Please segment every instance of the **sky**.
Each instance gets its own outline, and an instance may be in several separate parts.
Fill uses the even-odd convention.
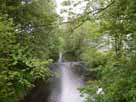
[[[62,7],[61,4],[64,0],[55,0],[57,5],[57,8],[56,9],[58,14],[60,14],[60,11]]]
[[[56,10],[59,15],[65,19],[63,20],[67,20],[68,16],[68,14],[67,13],[63,13],[62,15],[61,10],[62,9],[67,9],[71,7],[74,13],[78,14],[82,13],[83,9],[84,6],[85,8],[86,3],[84,2],[79,5],[75,7],[73,5],[65,7],[60,4],[65,0],[55,0],[56,2],[57,7]],[[79,1],[83,1],[81,0],[73,0],[72,1],[76,2]]]

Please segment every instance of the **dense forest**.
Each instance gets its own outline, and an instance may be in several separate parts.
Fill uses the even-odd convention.
[[[35,85],[35,80],[48,80],[53,74],[49,67],[50,64],[57,62],[60,51],[63,55],[63,61],[80,61],[84,63],[85,68],[87,76],[84,86],[79,89],[82,95],[82,96],[86,96],[85,102],[136,102],[136,0],[64,0],[61,5],[64,7],[61,11],[61,16],[56,11],[56,0],[0,0],[0,102],[18,102],[25,97],[23,95],[36,86]],[[80,5],[85,4],[81,9],[80,13],[74,12],[74,9]],[[63,14],[67,15],[66,19],[62,16]],[[91,78],[92,72],[95,77]],[[100,92],[96,91],[101,88]]]

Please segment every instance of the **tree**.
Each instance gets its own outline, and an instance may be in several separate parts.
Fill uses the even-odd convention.
[[[52,1],[49,2],[45,0],[14,0],[16,1],[10,0],[2,0],[0,4],[0,58],[0,81],[1,79],[0,86],[0,101],[3,102],[15,102],[19,100],[20,98],[24,96],[23,92],[26,91],[34,86],[34,81],[41,79],[43,80],[48,79],[50,75],[50,71],[48,68],[48,64],[50,63],[50,59],[56,60],[53,56],[54,52],[50,51],[52,49],[57,49],[57,45],[52,47],[52,44],[56,44],[56,42],[54,32],[52,32],[57,24],[55,23],[57,19],[53,3]]]
[[[83,53],[83,60],[87,61],[88,66],[88,70],[92,72],[92,71],[96,73],[96,80],[92,81],[89,80],[84,88],[81,88],[81,92],[89,94],[88,100],[86,101],[94,101],[95,98],[95,102],[108,102],[106,101],[115,102],[135,102],[136,97],[135,93],[136,93],[135,85],[136,85],[134,81],[136,77],[135,76],[134,74],[136,73],[135,66],[135,59],[134,61],[135,55],[135,50],[134,52],[135,47],[131,47],[136,44],[134,44],[135,40],[134,35],[135,37],[135,30],[132,28],[135,27],[135,24],[131,22],[135,22],[135,1],[123,0],[113,0],[115,1],[104,0],[102,6],[105,5],[112,3],[113,4],[109,6],[101,12],[99,14],[95,15],[98,20],[99,20],[100,28],[101,36],[109,34],[107,35],[110,37],[110,41],[111,47],[107,52],[102,52],[101,54],[97,52],[96,54],[96,51],[100,51],[97,46],[98,42],[95,47],[95,51],[90,47],[90,49]],[[103,90],[100,94],[97,93],[99,88],[102,88]],[[89,98],[92,96],[94,98]]]

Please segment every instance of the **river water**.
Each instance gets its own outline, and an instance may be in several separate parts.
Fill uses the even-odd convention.
[[[58,62],[51,65],[50,68],[54,74],[53,75],[49,80],[41,81],[36,82],[36,87],[35,87],[23,98],[25,99],[19,102],[83,102],[83,98],[81,96],[80,98],[80,93],[78,89],[80,87],[83,85],[83,82],[81,78],[80,79],[82,71],[79,71],[79,69],[82,69],[82,64],[79,62],[63,62],[62,59],[62,53],[60,53],[59,56],[60,56]]]
[[[49,99],[49,101],[47,102],[83,102],[84,97],[81,97],[79,90],[79,88],[83,85],[83,81],[82,80],[79,76],[78,71],[77,72],[75,68],[74,70],[75,67],[76,69],[75,64],[79,64],[75,62],[66,62],[60,63],[60,61],[57,65],[59,66],[54,68],[58,68],[58,71],[55,73],[58,73],[55,79],[52,81],[50,90],[51,92]]]
[[[62,65],[61,66],[61,75],[62,73],[61,80],[61,89],[60,102],[83,102],[83,100],[80,96],[80,93],[78,89],[81,85],[82,87],[83,82],[82,81],[78,76],[77,74],[72,71],[71,63],[66,63]]]
[[[57,81],[54,81],[53,86],[51,89],[52,92],[51,93],[50,97],[49,102],[83,102],[83,98],[81,96],[80,98],[80,93],[78,89],[83,85],[83,82],[76,71],[74,70],[73,69],[74,64],[76,64],[76,62],[62,62],[62,53],[59,53],[59,57],[57,65],[59,66],[55,68],[58,68],[59,69],[57,73],[59,73],[59,79],[58,77]]]

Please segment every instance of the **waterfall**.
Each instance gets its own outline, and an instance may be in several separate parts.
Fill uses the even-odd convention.
[[[71,64],[70,63],[66,63],[62,66],[61,67],[62,74],[61,81],[61,86],[62,88],[61,95],[60,99],[61,98],[60,102],[83,102],[83,100],[80,96],[80,91],[79,93],[78,89],[82,84],[81,78],[80,80],[78,77],[77,75],[76,77],[76,74],[72,72],[71,68]]]
[[[63,55],[62,52],[59,52],[59,56],[58,63],[62,63],[62,59]]]

